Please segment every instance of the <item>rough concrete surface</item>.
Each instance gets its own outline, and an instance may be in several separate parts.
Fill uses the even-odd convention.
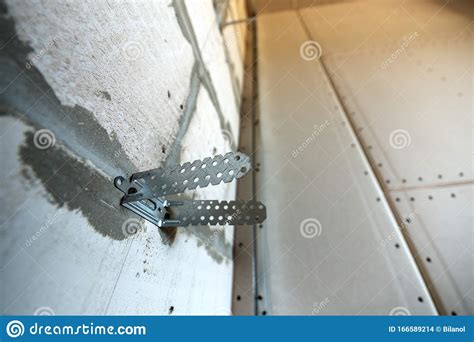
[[[195,35],[197,43],[201,52],[202,59],[208,72],[215,91],[215,97],[219,104],[218,110],[224,121],[223,129],[225,130],[224,134],[239,137],[239,120],[238,103],[234,91],[230,72],[226,60],[224,49],[220,48],[223,46],[223,39],[220,33],[215,13],[211,2],[207,1],[197,1],[189,0],[185,2],[190,14],[191,22],[195,30]],[[214,85],[221,85],[217,87]]]
[[[229,151],[234,134],[226,135],[226,127],[234,127],[228,131],[238,132],[236,104],[231,82],[225,79],[202,77],[199,46],[190,43],[189,34],[195,32],[192,24],[183,32],[182,17],[186,7],[175,6],[168,1],[117,2],[97,1],[75,2],[9,0],[0,4],[0,157],[4,171],[0,184],[9,195],[0,199],[0,278],[2,282],[0,301],[3,314],[33,314],[38,308],[45,307],[57,314],[230,314],[232,273],[232,227],[214,230],[207,226],[184,229],[160,230],[119,205],[121,194],[112,184],[113,177],[160,166],[161,162],[178,163],[182,159],[194,159]],[[235,185],[227,185],[189,193],[185,197],[231,199],[235,197]],[[217,29],[214,44],[206,44],[209,55],[224,56],[224,45]],[[224,58],[219,70],[231,78]],[[212,1],[208,0],[205,7],[212,10]],[[216,20],[208,15],[205,20]]]
[[[190,46],[179,32],[174,10],[166,1],[152,2],[120,2],[88,1],[66,3],[55,1],[40,1],[31,3],[24,1],[7,1],[8,7],[16,23],[19,38],[29,44],[33,50],[28,56],[45,78],[62,104],[69,106],[78,105],[92,112],[102,126],[111,134],[115,133],[126,154],[139,169],[153,167],[163,159],[177,131],[183,104],[186,98],[193,60]]]
[[[232,74],[236,88],[239,94],[241,94],[243,90],[243,77],[244,71],[243,67],[245,47],[247,36],[248,23],[246,22],[247,16],[245,4],[244,0],[230,1],[225,22],[229,24],[224,26],[222,31],[226,48],[228,61],[231,68]],[[240,23],[231,24],[230,23],[244,20],[244,22]]]

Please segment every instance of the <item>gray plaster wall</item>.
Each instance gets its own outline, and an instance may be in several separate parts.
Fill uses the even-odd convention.
[[[7,1],[0,1],[0,157],[2,168],[0,183],[5,195],[0,197],[0,301],[3,314],[230,314],[231,304],[233,227],[201,227],[160,230],[118,205],[122,194],[114,188],[112,180],[115,176],[206,157],[235,149],[239,132],[239,88],[235,86],[235,79],[241,77],[242,68],[229,68],[228,49],[235,42],[224,43],[212,1],[81,1]],[[216,187],[186,192],[183,197],[227,200],[235,198],[235,184],[224,184]]]

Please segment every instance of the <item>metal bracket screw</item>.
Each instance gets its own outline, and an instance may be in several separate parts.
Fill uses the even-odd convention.
[[[128,181],[122,176],[114,178],[114,185],[125,194],[121,201],[121,205],[159,227],[164,227],[198,225],[221,225],[228,224],[251,225],[261,223],[266,219],[266,208],[261,202],[255,201],[244,202],[236,201],[198,200],[185,200],[181,201],[167,200],[163,196],[181,193],[186,190],[191,190],[199,187],[203,188],[209,185],[217,185],[223,182],[227,183],[244,176],[250,169],[250,158],[245,154],[238,152],[229,152],[223,156],[219,155],[174,166],[170,168],[163,167],[133,174]]]

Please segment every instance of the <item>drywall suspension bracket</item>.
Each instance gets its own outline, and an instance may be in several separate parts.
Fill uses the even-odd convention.
[[[244,176],[250,169],[250,158],[245,154],[238,152],[230,152],[222,156],[218,155],[171,167],[163,167],[133,174],[128,180],[121,176],[114,178],[114,185],[125,194],[121,201],[121,205],[159,227],[173,227],[178,226],[185,227],[191,225],[223,225],[227,224],[236,225],[249,225],[261,223],[266,219],[266,208],[261,202],[255,201],[244,202],[236,201],[196,200],[166,200],[164,196],[176,194],[199,187],[203,188],[209,185],[217,185],[222,182],[227,183]]]

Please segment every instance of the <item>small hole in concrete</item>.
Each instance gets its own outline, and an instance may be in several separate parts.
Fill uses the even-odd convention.
[[[378,166],[381,167],[384,165],[382,163],[378,163]]]
[[[262,315],[266,316],[267,315],[267,311],[265,310],[263,310],[262,313]]]
[[[455,311],[451,311],[451,315],[456,316],[457,316],[457,313]]]
[[[381,199],[378,197],[376,199],[377,202],[380,202]]]
[[[442,179],[443,178],[442,174],[438,174],[438,179]]]
[[[451,193],[451,197],[454,198],[457,196],[453,193]]]
[[[132,187],[128,189],[128,194],[132,194],[137,193],[137,189],[133,187]]]
[[[169,309],[169,314],[172,314],[174,310],[174,306],[170,306]]]
[[[418,181],[421,181],[419,182],[423,181],[423,178],[422,177],[418,177]]]
[[[180,107],[181,111],[182,110],[184,109],[184,105],[181,104]]]
[[[429,201],[430,200],[433,200],[433,196],[429,195],[431,196],[428,196]]]
[[[395,249],[396,247],[397,249],[401,247],[400,246],[397,242],[395,245]]]
[[[168,98],[171,98],[171,94],[169,90],[168,89],[167,94]]]
[[[429,257],[427,257],[426,260],[429,264],[431,262],[431,258]]]
[[[395,200],[396,202],[400,202],[400,198],[397,197]]]
[[[421,304],[423,302],[423,298],[422,297],[418,297],[418,300]]]
[[[264,298],[260,295],[258,295],[257,299],[260,300],[262,300]]]
[[[463,171],[462,173],[461,171],[459,174],[459,177],[463,177],[464,175]]]
[[[402,183],[406,183],[408,181],[406,179],[402,179]]]
[[[243,247],[243,243],[241,242],[239,242],[238,246],[241,247]]]
[[[236,296],[237,301],[240,301],[241,300],[241,296],[239,295]]]
[[[410,201],[413,201],[411,202],[415,201],[415,198],[414,197],[410,197]]]

